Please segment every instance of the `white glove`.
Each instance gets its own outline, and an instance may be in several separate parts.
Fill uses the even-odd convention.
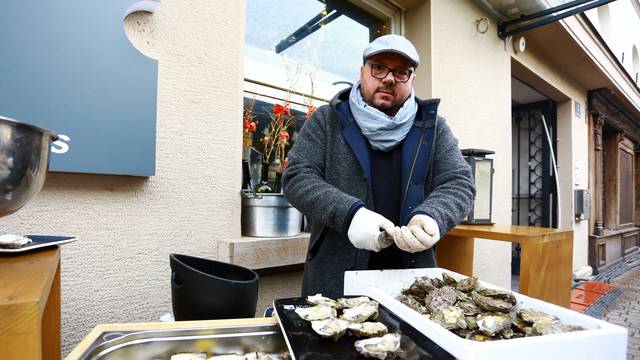
[[[394,224],[383,216],[375,212],[369,210],[364,207],[360,207],[353,217],[347,233],[349,239],[354,246],[359,249],[369,250],[377,252],[384,248],[388,247],[392,242],[386,240],[386,233],[391,235],[394,231]]]
[[[413,253],[426,250],[432,247],[440,238],[440,233],[439,228],[435,220],[429,216],[423,214],[419,214],[412,217],[407,226],[395,227],[393,234],[394,241],[401,250]]]

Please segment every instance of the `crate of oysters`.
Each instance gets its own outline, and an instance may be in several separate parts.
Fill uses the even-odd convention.
[[[488,283],[441,268],[422,269],[350,271],[345,272],[344,295],[363,294],[374,298],[452,355],[461,359],[491,359],[512,357],[521,360],[526,359],[555,358],[626,359],[627,332],[625,328],[552,304],[495,286]]]

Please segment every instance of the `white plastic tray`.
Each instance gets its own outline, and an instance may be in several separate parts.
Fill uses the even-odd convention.
[[[423,269],[354,271],[345,272],[344,295],[367,295],[377,300],[446,350],[460,359],[522,359],[626,359],[627,349],[627,329],[591,317],[556,305],[515,293],[518,308],[533,308],[557,316],[563,324],[582,326],[588,330],[559,334],[484,342],[479,342],[461,338],[396,300],[402,289],[407,287],[418,277],[425,276],[441,278],[443,271],[457,279],[465,278],[466,276],[440,268]],[[487,283],[480,281],[479,287],[505,290]]]

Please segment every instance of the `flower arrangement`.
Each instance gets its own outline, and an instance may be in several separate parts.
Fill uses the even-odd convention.
[[[256,132],[259,121],[253,119],[255,116],[253,110],[255,102],[255,98],[252,98],[249,102],[248,106],[244,109],[243,122],[243,159],[246,159],[249,153],[250,148],[253,143],[253,134]]]

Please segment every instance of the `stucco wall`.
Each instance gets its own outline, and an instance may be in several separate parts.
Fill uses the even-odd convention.
[[[216,1],[215,5],[206,0],[163,0],[153,16],[132,15],[128,19],[128,32],[137,44],[159,61],[156,176],[149,178],[50,173],[43,190],[34,200],[17,213],[3,219],[3,229],[14,233],[72,235],[81,239],[62,248],[62,333],[63,353],[67,353],[98,323],[154,321],[171,309],[168,254],[175,252],[216,258],[218,253],[217,239],[240,237],[240,200],[238,190],[240,182],[242,90],[245,1]]]
[[[495,22],[491,21],[490,29],[483,35],[476,30],[475,20],[487,15],[473,1],[431,1],[433,96],[442,99],[439,111],[445,118],[460,142],[460,148],[477,148],[493,150],[494,166],[493,222],[507,224],[511,222],[511,116],[510,53],[504,50],[503,43],[496,36]],[[484,240],[476,240],[473,272],[483,280],[509,289],[511,281],[510,273],[511,247],[509,243]]]

